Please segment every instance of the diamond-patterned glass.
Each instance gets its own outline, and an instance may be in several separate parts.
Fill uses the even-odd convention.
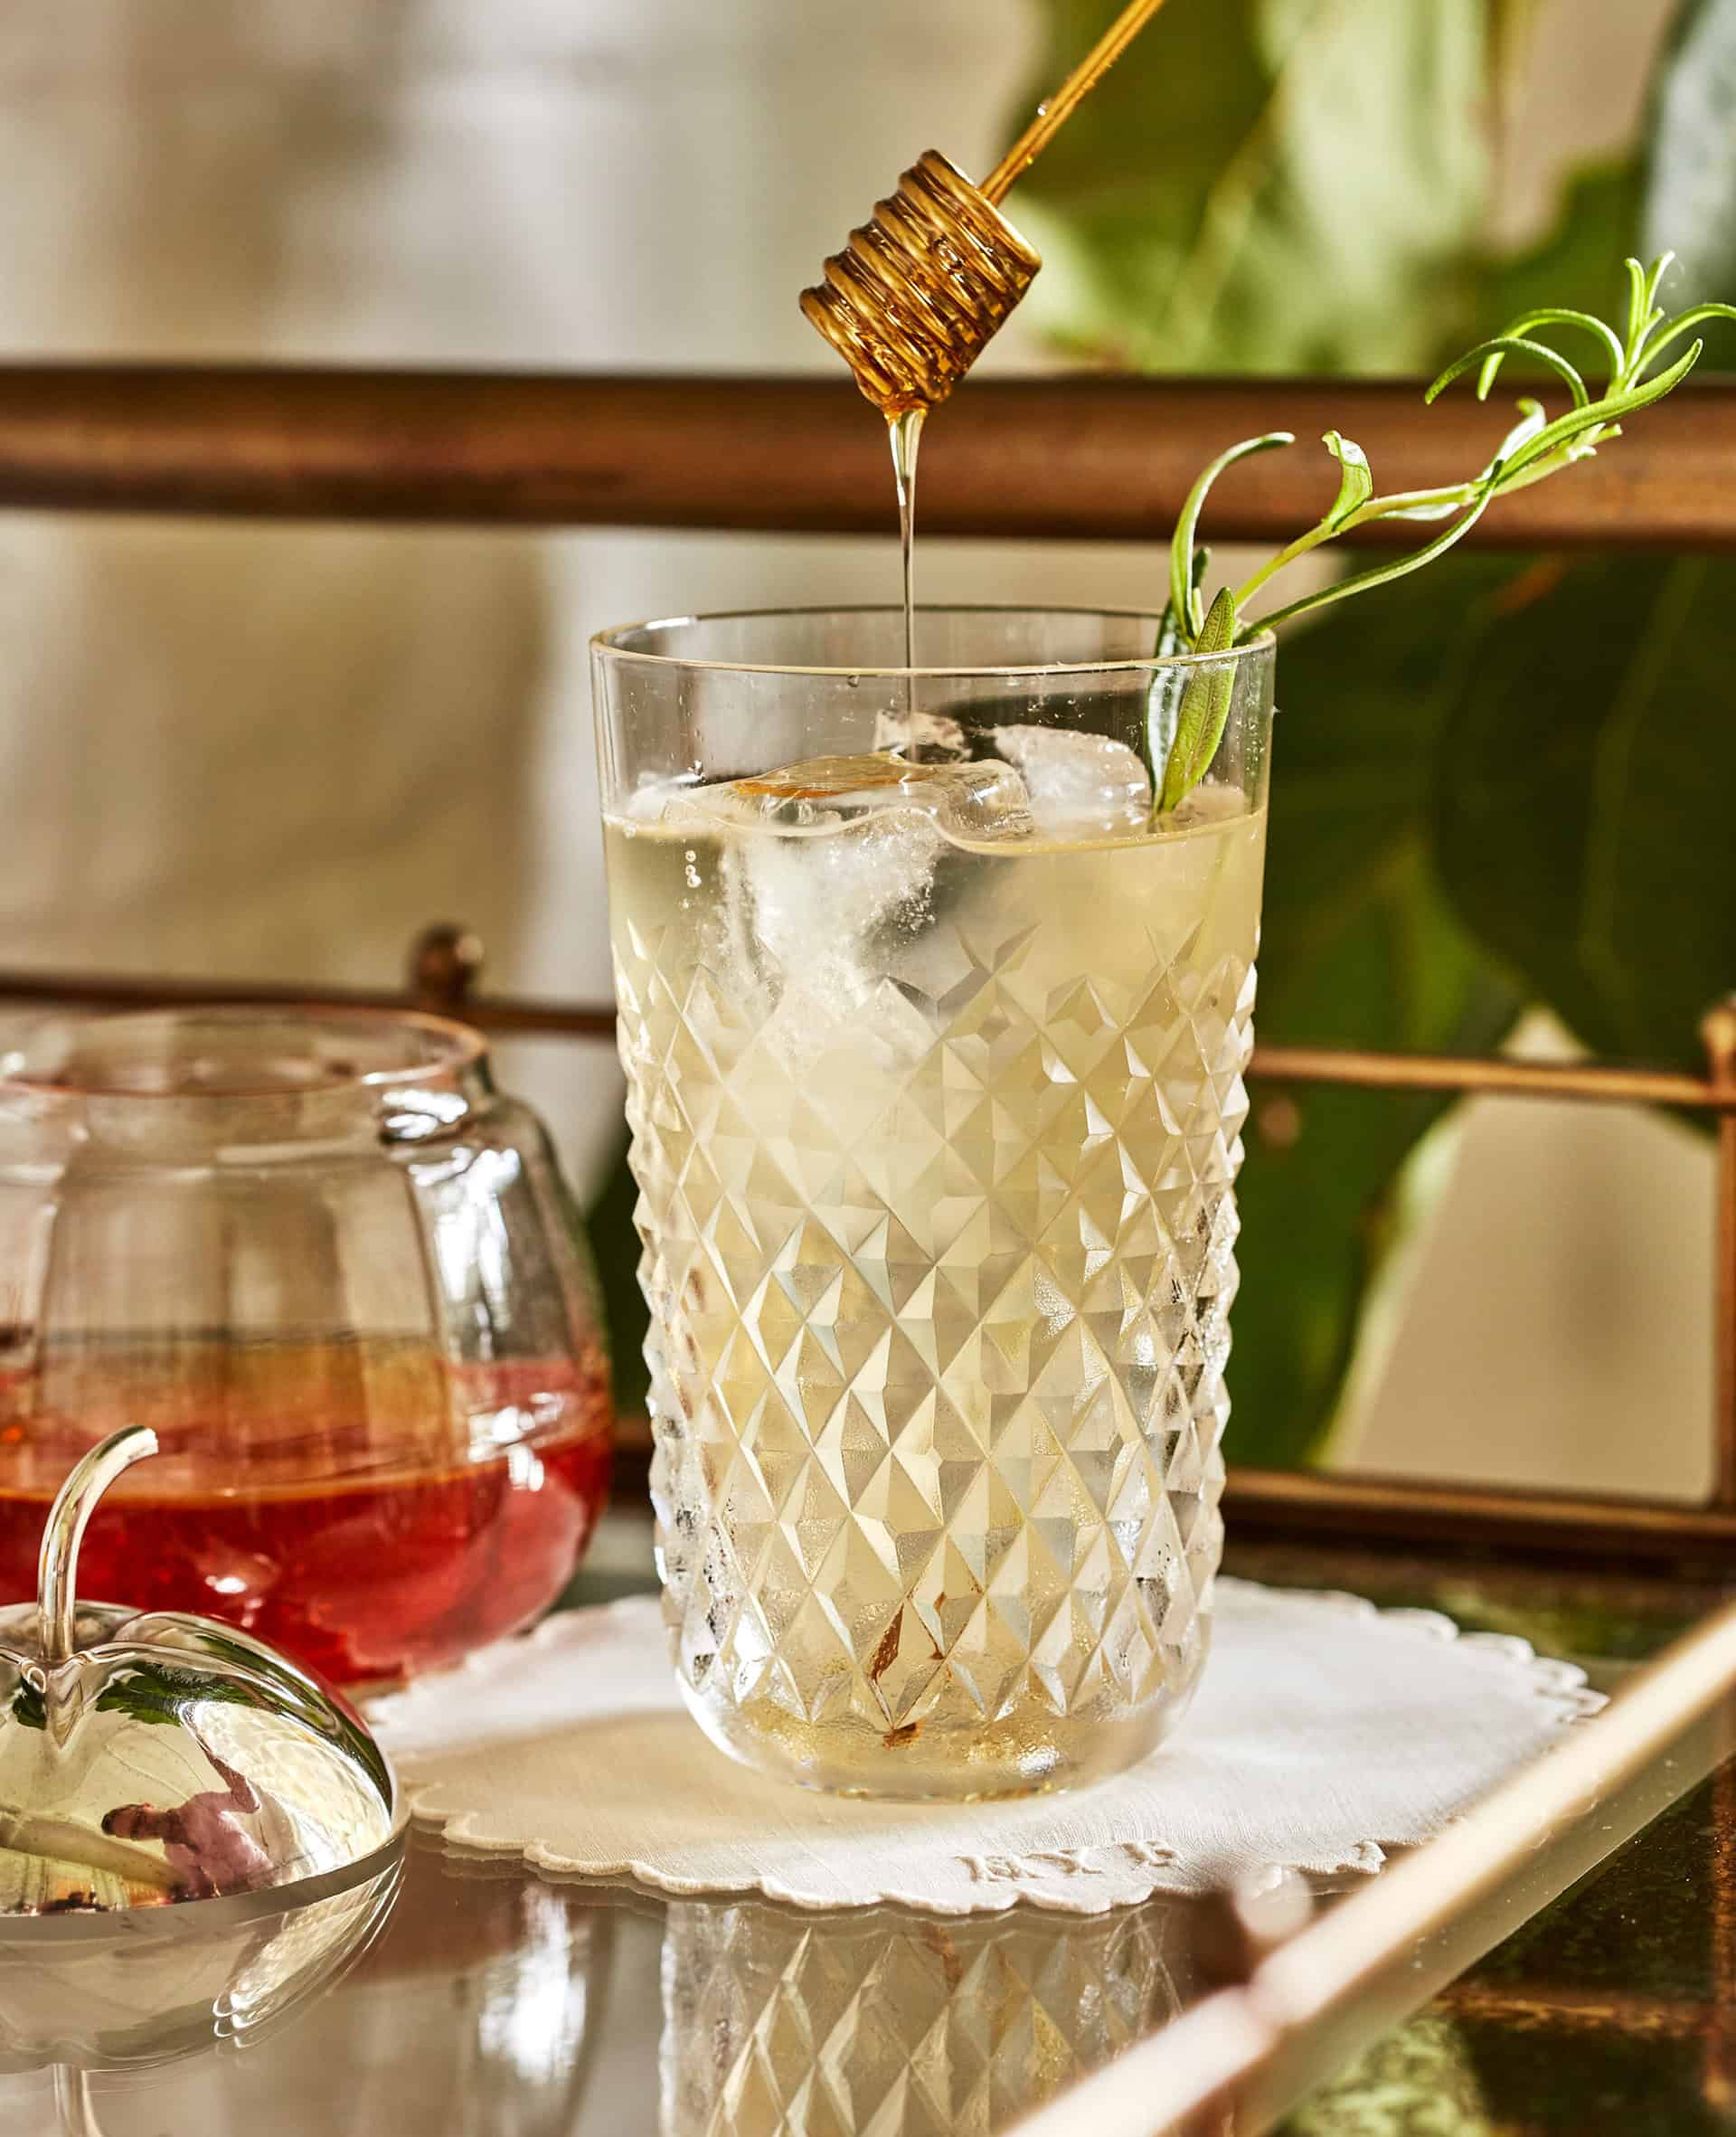
[[[1181,1709],[1202,1666],[1222,1532],[1218,1507],[1245,1067],[1250,1047],[1263,818],[1246,814],[1177,837],[1020,853],[945,849],[901,903],[883,894],[857,934],[837,929],[838,886],[909,858],[848,850],[859,828],[802,840],[610,831],[616,966],[651,1334],[659,1555],[677,1668],[695,1713],[725,1747],[812,1782],[901,1794],[992,1792],[1112,1769],[1146,1750]]]

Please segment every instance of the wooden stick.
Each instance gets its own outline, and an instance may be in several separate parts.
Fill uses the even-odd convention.
[[[991,203],[997,204],[1062,126],[1081,99],[1090,91],[1163,4],[1163,0],[1133,0],[1091,52],[1048,101],[1039,106],[1036,117],[979,188]]]

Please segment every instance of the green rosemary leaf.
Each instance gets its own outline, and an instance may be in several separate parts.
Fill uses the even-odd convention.
[[[1148,691],[1140,751],[1154,797],[1158,793],[1174,745],[1187,673],[1184,667],[1170,666],[1157,668]],[[1162,663],[1191,649],[1192,641],[1172,600],[1165,604],[1153,656]],[[1191,570],[1190,592],[1196,592],[1203,582],[1211,551],[1203,545],[1195,547]]]
[[[1477,390],[1479,399],[1486,399],[1495,375],[1494,365],[1508,354],[1524,355],[1551,369],[1569,386],[1576,409],[1584,409],[1591,399],[1581,375],[1573,364],[1545,344],[1509,333],[1486,341],[1455,360],[1435,380],[1425,392],[1425,404],[1431,404],[1451,383],[1475,365],[1482,365]]]
[[[1543,405],[1526,396],[1519,401],[1520,420],[1504,438],[1494,457],[1477,478],[1481,481],[1492,480],[1504,470],[1518,449],[1541,432],[1548,420]]]
[[[1533,329],[1544,326],[1571,326],[1596,337],[1609,362],[1611,384],[1620,378],[1628,359],[1620,338],[1607,323],[1590,314],[1569,307],[1537,307],[1513,319],[1503,331],[1508,336],[1530,336]],[[1490,358],[1491,365],[1498,368],[1499,355]]]
[[[1534,397],[1518,400],[1518,417],[1487,466],[1467,481],[1379,497],[1363,450],[1335,430],[1324,436],[1342,471],[1335,506],[1316,525],[1269,557],[1234,593],[1222,592],[1203,619],[1197,580],[1190,572],[1194,532],[1210,486],[1226,467],[1252,452],[1293,441],[1289,433],[1275,432],[1240,443],[1211,463],[1189,493],[1171,552],[1171,610],[1182,633],[1203,651],[1231,648],[1242,634],[1239,608],[1298,559],[1339,535],[1382,519],[1448,523],[1429,541],[1408,554],[1336,581],[1265,615],[1268,629],[1416,572],[1462,540],[1497,496],[1545,479],[1620,436],[1625,420],[1665,397],[1691,373],[1703,348],[1701,337],[1655,376],[1646,374],[1673,345],[1702,323],[1736,321],[1736,305],[1703,303],[1670,321],[1656,308],[1656,296],[1672,258],[1665,253],[1648,269],[1628,260],[1625,340],[1609,325],[1581,311],[1544,307],[1524,313],[1504,332],[1457,358],[1428,388],[1429,403],[1467,372],[1477,371],[1479,395],[1486,395],[1506,356],[1518,355],[1540,365],[1568,387],[1573,405],[1552,421]],[[1165,763],[1160,808],[1169,810],[1204,773],[1227,717],[1233,677],[1210,663],[1192,673],[1183,691],[1166,757],[1158,750],[1156,698],[1151,725],[1152,761]],[[1579,368],[1531,330],[1554,326],[1590,335],[1610,362],[1609,386],[1595,399]]]
[[[1625,362],[1630,362],[1637,356],[1649,329],[1651,294],[1645,272],[1639,261],[1630,257],[1624,263],[1629,287],[1625,351]]]
[[[1234,664],[1226,658],[1192,668],[1182,698],[1174,742],[1168,753],[1158,806],[1162,812],[1172,811],[1205,774],[1221,742],[1232,701],[1235,678]],[[1195,651],[1203,655],[1228,654],[1233,647],[1240,624],[1235,601],[1229,589],[1222,589],[1214,600],[1196,639]]]
[[[1645,348],[1639,360],[1638,369],[1645,370],[1685,333],[1699,325],[1714,321],[1736,322],[1736,306],[1716,302],[1708,302],[1697,306],[1672,320],[1665,322],[1662,332],[1655,334]]]
[[[1196,526],[1208,492],[1218,477],[1232,464],[1263,450],[1295,443],[1294,433],[1278,431],[1241,441],[1217,456],[1202,472],[1185,498],[1172,540],[1170,601],[1175,614],[1183,618],[1190,638],[1196,640],[1203,626],[1198,591],[1189,583]]]
[[[1160,620],[1154,657],[1160,660],[1172,659],[1193,649],[1193,637],[1177,613],[1173,600],[1166,604]],[[1200,544],[1194,548],[1189,576],[1189,593],[1196,596],[1202,587],[1212,553],[1208,546]]]
[[[1323,441],[1341,468],[1341,482],[1336,500],[1322,524],[1330,530],[1336,530],[1351,514],[1368,502],[1374,495],[1373,479],[1367,459],[1362,448],[1333,429],[1324,433]]]
[[[1546,426],[1515,453],[1505,471],[1505,478],[1510,480],[1588,430],[1615,423],[1665,397],[1690,374],[1703,349],[1703,343],[1697,338],[1680,359],[1653,378],[1607,395],[1586,409],[1575,409]]]
[[[1455,516],[1473,500],[1476,488],[1475,483],[1450,486],[1437,492],[1402,493],[1392,497],[1373,499],[1362,514],[1358,524],[1366,524],[1374,518],[1422,523],[1437,522]]]
[[[1495,492],[1487,487],[1473,498],[1456,523],[1434,540],[1414,552],[1336,581],[1261,618],[1261,628],[1269,629],[1297,616],[1391,582],[1422,568],[1455,545],[1481,516]]]

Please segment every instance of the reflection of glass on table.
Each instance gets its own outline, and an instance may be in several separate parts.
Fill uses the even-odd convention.
[[[665,1920],[661,2137],[769,2137],[773,2130],[824,2130],[839,2137],[939,2137],[943,2132],[995,2132],[1173,2019],[1183,2006],[1174,1974],[1186,1966],[1185,1908],[1161,1902],[1097,1917],[1066,1917],[1022,1908],[1009,1915],[944,1919],[882,1908],[819,1918],[756,1902],[673,1904]]]

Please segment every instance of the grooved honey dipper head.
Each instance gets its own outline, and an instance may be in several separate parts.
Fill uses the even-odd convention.
[[[802,311],[847,362],[863,393],[889,418],[940,403],[968,370],[1022,297],[1041,266],[1040,256],[980,190],[940,154],[929,150],[901,178],[893,196],[878,203],[871,222],[853,232],[845,251],[826,261],[824,281],[801,294]]]

